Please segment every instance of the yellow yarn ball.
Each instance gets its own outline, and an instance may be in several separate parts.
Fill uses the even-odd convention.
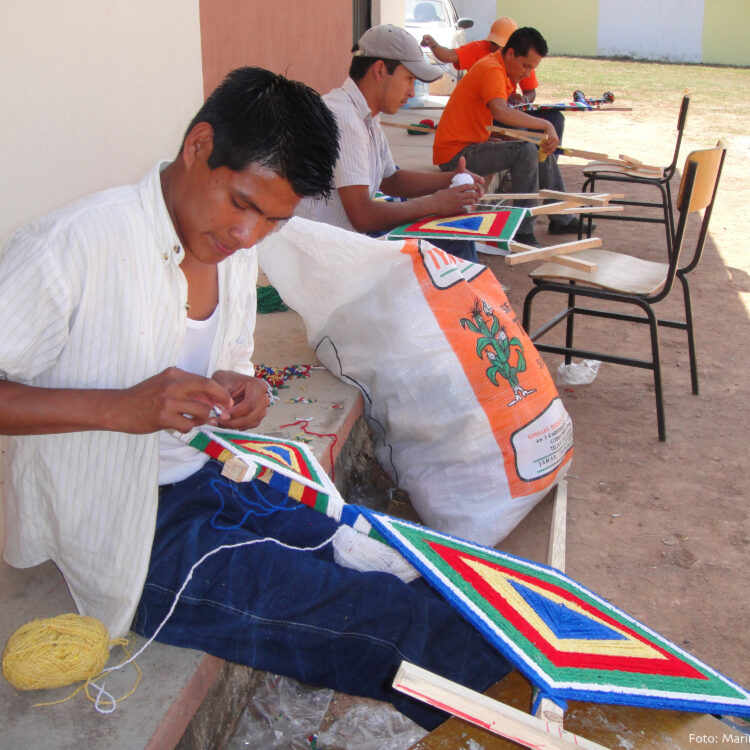
[[[60,687],[95,677],[102,671],[109,658],[109,637],[106,627],[95,618],[65,613],[56,617],[35,619],[17,629],[8,640],[2,655],[2,671],[4,676],[16,689],[23,690]]]

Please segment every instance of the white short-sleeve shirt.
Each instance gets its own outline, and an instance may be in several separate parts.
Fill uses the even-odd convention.
[[[335,167],[334,184],[337,189],[354,185],[367,185],[370,198],[374,197],[383,179],[395,173],[396,169],[388,142],[380,124],[380,116],[373,116],[361,91],[351,78],[347,78],[342,87],[334,89],[322,97],[335,116],[340,132],[340,153]],[[304,198],[298,205],[295,215],[354,231],[336,190],[329,200]]]

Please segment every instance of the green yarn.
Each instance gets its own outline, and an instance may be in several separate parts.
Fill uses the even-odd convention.
[[[270,286],[257,286],[257,311],[261,314],[281,311],[285,311],[289,309],[283,302],[275,287]]]

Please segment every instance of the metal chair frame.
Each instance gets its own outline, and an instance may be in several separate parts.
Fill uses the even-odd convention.
[[[524,299],[523,322],[524,329],[529,331],[532,304],[535,297],[544,291],[567,295],[567,307],[529,335],[539,351],[563,354],[568,365],[573,356],[653,370],[659,441],[666,441],[666,434],[659,341],[659,326],[687,331],[692,387],[693,394],[699,394],[697,362],[690,292],[687,276],[698,264],[702,255],[726,151],[721,147],[703,152],[694,152],[688,156],[678,197],[679,222],[673,240],[673,252],[670,256],[663,286],[654,294],[638,294],[587,286],[571,281],[567,283],[539,278],[533,279],[535,285]],[[579,315],[646,324],[650,325],[651,359],[639,359],[586,350],[574,346],[574,315]],[[658,319],[652,306],[668,296],[676,278],[680,280],[683,292],[685,320]],[[699,174],[701,164],[690,157],[718,150],[722,151],[710,193],[703,188],[697,205],[693,205],[694,189],[698,180],[706,178]],[[689,213],[705,208],[695,250],[689,262],[681,268],[679,264]],[[584,297],[637,306],[644,314],[640,315],[578,306],[575,297]],[[538,339],[564,320],[566,324],[565,346],[538,343]]]
[[[612,204],[627,206],[662,209],[663,217],[659,218],[651,216],[638,216],[630,214],[606,215],[598,215],[596,220],[607,220],[630,221],[650,223],[661,223],[665,225],[668,255],[672,255],[673,249],[673,241],[675,230],[670,183],[675,173],[691,96],[685,94],[682,99],[677,126],[677,135],[674,153],[671,163],[664,169],[661,177],[648,177],[639,175],[606,171],[606,165],[599,170],[584,170],[585,181],[581,192],[596,192],[596,182],[611,182],[653,186],[658,189],[661,195],[661,201],[611,200]],[[587,236],[591,237],[592,225],[592,215],[581,217],[586,220]],[[583,221],[579,230],[579,240],[583,235]]]

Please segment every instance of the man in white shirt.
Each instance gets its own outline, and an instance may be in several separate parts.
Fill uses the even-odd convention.
[[[132,628],[150,638],[164,621],[157,639],[339,690],[389,700],[428,728],[442,715],[388,689],[400,659],[406,658],[480,690],[507,672],[507,662],[422,581],[407,584],[387,573],[361,573],[336,565],[327,541],[337,529],[335,522],[259,482],[236,484],[221,476],[219,464],[190,449],[186,455],[165,430],[187,431],[206,422],[244,430],[258,426],[269,407],[265,383],[253,377],[252,355],[257,263],[253,245],[291,215],[301,197],[329,193],[338,146],[336,122],[315,91],[258,67],[233,71],[205,103],[188,128],[177,158],[157,165],[138,185],[112,189],[80,200],[19,229],[0,257],[0,301],[5,317],[0,332],[0,432],[11,436],[5,458],[5,560],[21,568],[53,559],[63,573],[80,612],[101,619],[113,639]],[[207,558],[168,613],[193,564],[223,545],[244,545]]]
[[[395,114],[414,94],[414,84],[417,79],[426,82],[435,81],[443,71],[427,63],[416,40],[403,29],[389,24],[373,27],[364,33],[356,46],[348,77],[342,86],[324,95],[323,99],[334,113],[341,132],[341,151],[334,174],[336,191],[331,199],[303,199],[295,215],[364,233],[381,234],[403,224],[429,215],[448,216],[462,213],[481,197],[484,179],[472,174],[469,184],[450,187],[454,174],[466,172],[462,161],[449,173],[397,169],[380,123],[380,113]],[[476,261],[476,252],[471,241],[439,245],[457,256]],[[378,190],[389,196],[409,200],[388,202],[374,199]]]

